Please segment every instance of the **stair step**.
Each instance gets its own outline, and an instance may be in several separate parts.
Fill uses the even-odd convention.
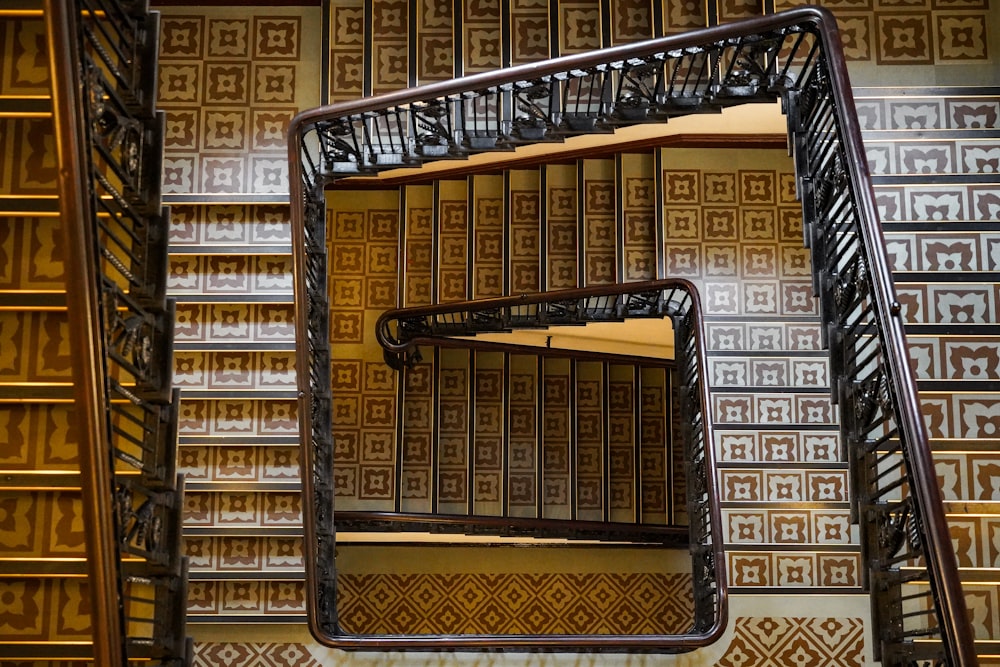
[[[990,184],[973,184],[967,185],[943,184],[939,186],[914,184],[910,185],[875,185],[875,196],[881,220],[888,222],[939,222],[954,221],[964,224],[971,222],[996,222],[1000,213],[1000,185]]]
[[[43,559],[84,557],[86,546],[84,538],[81,493],[77,491],[25,489],[0,490],[0,506],[4,507],[8,522],[13,520],[13,529],[8,529],[0,533],[0,557],[35,558]]]
[[[39,96],[23,96],[21,97],[0,97],[0,117],[35,118],[50,117],[52,113],[52,105],[51,98]]]
[[[0,216],[57,216],[60,211],[58,198],[54,195],[22,195],[0,194]]]
[[[935,185],[949,183],[994,183],[1000,180],[1000,136],[992,141],[959,139],[918,141],[908,138],[895,141],[876,141],[866,140],[865,148],[873,184],[899,184],[931,182]]]
[[[1,470],[0,475],[0,491],[8,491],[17,489],[24,490],[48,491],[80,490],[80,476],[79,471],[57,471],[53,470],[35,471],[13,471]]]
[[[965,88],[905,88],[855,89],[856,107],[863,132],[870,130],[895,130],[999,128],[1000,100],[996,88],[985,87],[981,88],[969,87]]]
[[[0,557],[0,581],[21,578],[85,577],[90,576],[86,558],[80,557],[54,558],[34,558]]]

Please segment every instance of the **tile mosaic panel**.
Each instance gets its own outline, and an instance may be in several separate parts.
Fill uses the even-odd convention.
[[[11,580],[0,580],[0,599],[4,600],[5,613],[0,614],[0,640],[6,643],[37,642],[92,642],[92,622],[87,581],[78,579],[15,579]],[[20,610],[19,614],[6,610]]]
[[[68,404],[13,403],[0,406],[0,430],[7,435],[0,442],[0,468],[7,470],[69,470],[78,469],[78,432],[74,425],[74,407]]]
[[[500,7],[499,3],[483,0],[463,0],[462,4],[463,12],[462,25],[463,53],[464,59],[461,74],[469,74],[493,70],[502,66],[501,23]]]
[[[178,472],[184,473],[187,481],[240,482],[297,482],[299,478],[299,454],[298,447],[288,446],[271,446],[265,447],[243,446],[181,446],[178,455]]]
[[[364,96],[364,44],[365,34],[364,11],[364,0],[334,0],[330,5],[330,42],[329,63],[330,79],[329,103],[355,99]]]
[[[987,3],[982,0],[959,0],[932,3],[889,0],[831,0],[819,3],[836,14],[845,47],[845,56],[852,61],[867,61],[885,65],[920,65],[986,62],[990,55],[988,50],[990,13]],[[798,0],[782,0],[776,3],[776,11],[807,3]]]
[[[634,521],[636,517],[639,490],[635,486],[637,459],[634,443],[639,432],[640,425],[636,421],[634,406],[638,392],[636,373],[632,366],[612,365],[609,370],[609,422],[610,486],[611,496],[609,500],[612,520],[621,521]]]
[[[441,418],[437,426],[437,493],[440,511],[446,513],[466,513],[469,494],[469,456],[472,431],[469,423],[471,394],[474,389],[470,375],[470,357],[472,353],[468,350],[443,348],[435,352],[439,363],[436,382],[440,393],[436,408]]]
[[[183,298],[213,295],[268,297],[289,297],[292,291],[292,261],[290,255],[184,255],[174,254],[169,257],[167,288],[172,295]]]
[[[436,370],[432,359],[405,369],[403,376],[404,395],[401,409],[403,425],[402,464],[400,485],[401,507],[404,511],[431,511],[430,503],[432,483],[432,451],[436,426],[434,419],[433,378]]]
[[[297,527],[301,525],[300,494],[296,493],[226,491],[222,492],[201,492],[187,491],[184,500],[183,517],[185,527],[199,527],[203,526],[235,528],[288,527]]]
[[[1000,233],[989,231],[977,233],[956,231],[945,234],[938,232],[925,232],[911,233],[893,232],[886,235],[886,246],[894,271],[944,272],[967,271],[1000,271]]]
[[[190,343],[227,344],[237,349],[241,343],[294,343],[294,316],[292,304],[233,303],[229,304],[181,303],[176,306],[175,323],[175,341],[179,343]]]
[[[447,0],[421,0],[417,5],[417,41],[416,45],[417,63],[417,84],[450,79],[454,76],[454,19],[453,15],[454,3]]]
[[[578,361],[576,365],[577,380],[575,389],[576,395],[575,401],[576,457],[575,467],[577,480],[575,493],[579,519],[603,521],[603,510],[606,504],[602,480],[604,472],[603,439],[605,434],[603,363]]]
[[[386,509],[392,506],[396,485],[397,374],[384,363],[382,351],[374,337],[373,326],[377,316],[397,303],[399,264],[399,198],[397,192],[361,191],[346,197],[331,198],[328,209],[328,250],[330,275],[333,414],[334,455],[335,459],[334,484],[339,509]]]
[[[171,210],[169,236],[169,244],[177,246],[234,246],[258,244],[266,245],[287,244],[291,242],[290,208],[286,205],[172,205]]]
[[[457,634],[480,633],[515,634],[642,634],[680,632],[688,628],[693,614],[690,575],[658,573],[614,573],[536,574],[500,572],[486,576],[479,574],[340,574],[338,579],[340,598],[339,616],[345,629],[353,633],[418,634]]]
[[[439,198],[437,204],[437,236],[439,248],[435,272],[438,280],[437,303],[467,300],[469,286],[469,234],[470,222],[468,218],[467,186],[465,181],[444,181],[439,184]]]
[[[947,336],[938,337],[924,336],[908,336],[908,347],[915,371],[918,379],[939,380],[947,379],[958,380],[990,380],[1000,377],[1000,343],[994,338]]]
[[[504,424],[505,401],[504,374],[506,362],[504,353],[477,351],[475,355],[474,410],[472,429],[473,455],[472,462],[474,473],[472,483],[474,507],[477,514],[501,514],[507,490],[503,488]]]
[[[18,311],[2,310],[0,314],[0,383],[9,384],[32,383],[54,383],[71,384],[73,380],[73,370],[71,365],[69,320],[65,312],[31,311]]]
[[[193,572],[209,571],[214,572],[273,572],[302,571],[304,567],[304,559],[302,551],[302,539],[298,537],[270,536],[189,536],[184,537],[184,552],[188,559],[189,568]]]
[[[586,160],[580,165],[583,175],[583,209],[582,214],[583,236],[582,240],[583,286],[612,284],[618,281],[618,262],[616,250],[616,240],[618,236],[616,221],[616,200],[615,165],[613,160]]]
[[[543,0],[512,0],[511,4],[510,13],[512,64],[515,65],[547,59],[549,55],[550,40],[548,3]]]
[[[615,45],[634,42],[652,38],[654,34],[653,4],[646,0],[617,0],[611,4],[611,17],[604,19],[611,22],[611,45]]]
[[[543,423],[542,440],[543,466],[542,470],[543,514],[544,518],[555,518],[568,519],[572,517],[572,506],[570,444],[571,395],[573,380],[570,360],[555,358],[544,358],[542,362],[544,369],[542,384],[542,413]]]
[[[984,283],[912,283],[899,281],[897,285],[897,295],[901,304],[905,320],[909,324],[934,324],[977,325],[997,322],[1000,317],[1000,285]]]
[[[706,3],[695,0],[681,0],[679,1],[662,3],[664,34],[676,34],[707,26]]]
[[[619,261],[619,271],[625,282],[655,279],[657,271],[655,180],[649,176],[653,173],[653,156],[645,154],[626,154],[621,156],[622,184],[619,201],[622,229],[620,235],[622,241],[623,255]]]
[[[671,448],[671,440],[667,421],[670,408],[669,396],[670,388],[670,379],[667,372],[662,369],[645,368],[640,371],[641,384],[640,403],[640,444],[641,496],[642,517],[644,522],[659,523],[669,523],[670,511],[668,504],[669,485],[668,480],[672,479],[669,455]]]
[[[55,140],[51,118],[32,118],[0,117],[0,183],[0,190],[6,195],[57,195],[57,172]]]
[[[575,165],[545,165],[545,207],[542,218],[547,221],[543,231],[545,235],[547,272],[545,279],[545,289],[550,290],[578,287],[578,265],[577,178]]]
[[[732,587],[744,589],[831,587],[852,590],[857,589],[861,584],[862,565],[860,555],[853,551],[820,552],[792,551],[740,551],[737,547],[727,545],[726,554]]]
[[[511,515],[534,517],[539,500],[536,485],[541,449],[537,437],[539,415],[537,405],[540,386],[539,369],[535,356],[511,355],[509,359],[510,375],[508,392],[510,396],[508,422],[509,434],[509,503]]]
[[[499,175],[473,176],[471,206],[474,216],[472,223],[473,231],[470,280],[472,289],[472,296],[477,299],[503,295],[504,286],[504,268],[506,264],[504,249],[504,233],[505,213],[503,205],[504,201],[504,184],[503,177]]]
[[[931,438],[942,438],[992,440],[1000,438],[1000,396],[990,393],[921,392],[921,401],[926,425]]]
[[[214,667],[225,664],[264,665],[278,667],[321,667],[324,663],[311,656],[310,645],[291,643],[269,643],[247,642],[230,643],[216,642],[194,642],[194,667]]]
[[[887,97],[873,98],[859,97],[855,102],[862,130],[947,129],[981,129],[996,127],[997,119],[1000,114],[1000,100],[994,96],[971,97],[949,96],[922,97],[918,95],[901,98]]]
[[[244,352],[235,350],[214,352],[176,351],[174,357],[174,385],[184,390],[225,392],[229,390],[292,390],[296,385],[294,352]]]
[[[664,151],[662,175],[664,192],[664,275],[691,278],[701,291],[706,312],[712,416],[717,429],[715,447],[721,469],[717,480],[727,511],[727,549],[735,586],[858,586],[860,569],[855,536],[844,520],[848,490],[846,469],[840,458],[837,410],[829,395],[830,365],[821,347],[820,327],[811,285],[811,261],[802,244],[801,210],[795,199],[794,177],[783,153],[756,152],[751,165],[744,154],[727,151]],[[842,553],[789,553],[788,545],[814,543],[836,545]],[[756,544],[755,553],[739,553],[739,544]]]
[[[1,491],[0,496],[0,517],[5,528],[0,534],[0,556],[19,558],[38,558],[81,557],[86,550],[82,501],[79,493],[65,492]]]
[[[558,55],[567,55],[601,48],[602,44],[600,2],[596,0],[562,0],[558,5]]]
[[[370,94],[377,95],[407,87],[408,83],[409,60],[408,45],[408,4],[406,0],[370,0],[372,16],[372,24],[364,26],[371,31],[366,37],[372,53],[372,60],[370,64],[371,89]]]
[[[991,501],[996,499],[997,492],[1000,487],[1000,454],[993,452],[974,453],[970,452],[935,452],[934,459],[938,478],[942,491],[943,499],[947,501],[969,500],[978,501]]]
[[[65,286],[64,250],[61,241],[61,232],[58,218],[5,217],[5,224],[0,225],[0,290],[11,291],[26,290],[62,290]]]
[[[302,581],[264,581],[250,580],[248,581],[191,581],[188,586],[188,601],[187,612],[189,616],[218,615],[264,615],[273,616],[290,615],[301,616],[306,613],[305,587]]]
[[[431,186],[405,186],[404,244],[405,260],[402,273],[403,287],[403,305],[407,307],[433,304],[432,291],[433,279],[433,190]]]
[[[258,437],[281,436],[294,436],[298,434],[297,405],[296,400],[206,399],[182,398],[178,419],[178,429],[182,442],[206,438],[226,437],[238,441]]]
[[[860,618],[826,618],[740,617],[735,619],[735,634],[723,658],[718,664],[722,667],[737,667],[745,665],[782,665],[801,664],[850,666],[859,667],[865,663],[864,621]]]
[[[167,113],[163,178],[163,193],[287,193],[286,130],[295,112],[318,104],[318,86],[310,85],[307,77],[318,68],[315,50],[306,47],[315,37],[303,32],[303,21],[309,21],[316,9],[279,14],[267,9],[248,9],[238,17],[210,7],[198,12],[187,7],[163,10],[160,46],[159,107]]]
[[[48,96],[50,91],[49,87],[50,75],[48,67],[47,44],[44,21],[40,18],[25,18],[6,16],[0,26],[0,96]]]
[[[670,488],[672,506],[671,511],[673,525],[688,525],[689,521],[687,502],[688,481],[687,475],[680,472],[686,470],[687,456],[683,434],[686,415],[682,414],[682,405],[679,373],[673,372],[669,374],[671,398],[669,420],[671,446],[670,450],[673,478]]]
[[[540,249],[540,214],[541,202],[538,186],[539,178],[538,171],[511,171],[508,199],[510,210],[510,233],[509,265],[510,279],[508,292],[513,294],[536,292],[540,289],[539,253]]]

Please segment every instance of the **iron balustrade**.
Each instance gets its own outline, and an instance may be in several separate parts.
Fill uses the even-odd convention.
[[[182,478],[176,474],[176,410],[180,394],[172,388],[174,301],[165,298],[168,212],[159,201],[164,117],[154,109],[159,19],[144,3],[112,0],[47,1],[46,16],[53,67],[56,135],[60,166],[61,211],[67,251],[67,291],[81,448],[81,462],[96,664],[125,666],[136,660],[151,660],[153,664],[191,664],[192,642],[185,636],[186,566],[181,554]]]
[[[302,112],[291,124],[289,148],[300,370],[300,430],[309,440],[302,456],[310,612],[318,636],[334,637],[333,545],[330,413],[329,328],[324,187],[337,179],[515,147],[644,122],[665,122],[674,116],[717,111],[732,105],[780,100],[786,114],[808,244],[813,248],[813,269],[833,365],[843,440],[852,468],[854,505],[859,522],[872,599],[877,658],[887,665],[903,665],[920,657],[955,666],[976,664],[967,616],[906,345],[902,316],[889,268],[839,35],[833,15],[820,8],[806,7],[672,36],[480,74]]]

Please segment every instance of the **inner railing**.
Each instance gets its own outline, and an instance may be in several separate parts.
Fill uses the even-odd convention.
[[[839,35],[831,13],[807,7],[673,36],[486,73],[311,110],[296,117],[289,131],[299,353],[300,431],[308,438],[302,455],[310,613],[316,634],[336,645],[333,540],[332,436],[330,426],[329,307],[324,188],[334,180],[490,151],[498,151],[641,123],[665,123],[675,116],[716,111],[738,104],[780,101],[787,118],[806,230],[805,240],[813,249],[813,269],[834,370],[834,396],[843,414],[841,432],[852,468],[854,513],[861,524],[868,585],[872,595],[877,658],[892,666],[923,659],[953,665],[976,665],[967,617],[906,346],[901,311],[894,289],[872,190]]]
[[[176,411],[180,397],[172,385],[174,301],[165,298],[168,210],[161,205],[160,190],[164,115],[155,109],[159,14],[148,10],[145,4],[115,0],[48,0],[46,14],[53,64],[53,90],[60,169],[61,213],[67,259],[67,293],[76,396],[93,625],[95,665],[127,665],[139,660],[157,664],[191,664],[192,644],[186,636],[186,562],[182,555],[181,525],[183,480],[176,472]]]

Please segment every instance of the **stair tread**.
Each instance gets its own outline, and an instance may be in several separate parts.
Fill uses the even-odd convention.
[[[0,116],[7,117],[37,117],[50,116],[52,112],[52,102],[50,97],[42,96],[24,96],[0,95]],[[0,17],[2,17],[2,10],[0,10]]]
[[[24,310],[45,309],[50,310],[65,309],[67,305],[65,292],[59,291],[12,291],[0,292],[0,310]]]

